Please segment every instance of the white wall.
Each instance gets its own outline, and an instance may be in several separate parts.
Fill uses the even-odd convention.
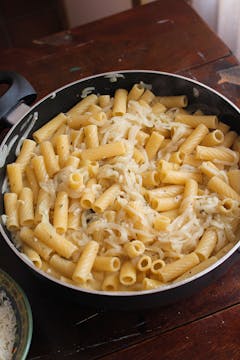
[[[240,60],[240,23],[239,19],[240,11],[240,0],[192,0],[191,2],[193,7],[197,10],[202,17],[227,45]]]
[[[91,22],[98,19],[109,16],[113,14],[118,13],[131,8],[132,6],[131,0],[72,0],[64,0],[64,6],[65,8],[69,26],[70,28],[74,27]]]

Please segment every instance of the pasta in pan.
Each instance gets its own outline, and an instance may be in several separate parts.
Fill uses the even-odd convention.
[[[205,115],[200,111],[193,114],[187,112],[188,99],[185,95],[173,96],[157,96],[141,84],[135,84],[129,92],[125,89],[117,89],[113,98],[108,94],[87,96],[65,114],[60,113],[33,134],[33,140],[26,139],[15,162],[7,166],[9,189],[4,195],[6,225],[20,244],[22,251],[36,267],[61,280],[79,287],[105,291],[137,291],[154,289],[191,276],[212,264],[234,245],[240,221],[239,151],[237,134],[221,123],[215,115]]]

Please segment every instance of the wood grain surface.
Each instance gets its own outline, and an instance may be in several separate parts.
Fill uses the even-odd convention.
[[[1,237],[0,242],[0,266],[16,279],[28,296],[32,307],[34,324],[33,337],[28,359],[33,360],[69,359],[152,359],[171,360],[240,359],[239,323],[240,311],[240,254],[235,253],[235,262],[225,274],[212,284],[189,298],[165,307],[139,311],[123,312],[84,307],[71,298],[66,298],[49,284],[36,276],[17,258]],[[63,33],[59,33],[36,41],[30,47],[2,51],[0,59],[0,68],[19,72],[27,78],[37,90],[39,99],[59,87],[86,76],[108,71],[127,69],[144,69],[159,70],[178,73],[200,81],[216,89],[240,106],[239,87],[230,83],[219,84],[219,71],[238,64],[236,59],[224,44],[183,0],[160,0]]]

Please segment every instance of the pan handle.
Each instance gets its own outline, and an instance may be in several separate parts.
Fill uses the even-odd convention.
[[[0,71],[0,84],[5,84],[9,85],[9,89],[0,97],[0,119],[2,119],[9,124],[12,125],[19,120],[19,115],[23,115],[24,111],[28,109],[27,105],[30,105],[35,100],[37,95],[36,92],[29,82],[23,77],[17,73],[10,71]],[[11,112],[15,111],[18,107],[22,109],[16,112],[17,116],[10,116]]]

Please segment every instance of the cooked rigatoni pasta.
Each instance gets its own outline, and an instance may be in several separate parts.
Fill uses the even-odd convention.
[[[50,178],[56,173],[60,170],[58,159],[54,151],[54,149],[52,143],[49,141],[44,141],[40,143],[40,151],[44,158],[44,162],[46,167],[47,172]]]
[[[16,193],[5,193],[4,196],[4,203],[5,211],[7,218],[6,225],[8,230],[13,231],[15,231],[19,229],[19,225],[18,206],[18,197]]]
[[[11,192],[19,194],[21,191],[23,187],[23,183],[22,174],[21,165],[17,163],[7,164],[7,172],[10,189]]]
[[[55,132],[64,124],[66,123],[67,119],[66,115],[65,115],[62,113],[61,113],[58,115],[50,121],[48,122],[42,127],[33,133],[33,137],[35,141],[39,143],[43,141],[47,140],[52,137]]]
[[[34,141],[29,139],[25,139],[23,142],[20,153],[19,154],[16,160],[16,163],[20,164],[22,169],[23,171],[29,162],[33,154],[34,148],[35,150],[36,142]]]
[[[207,115],[199,108],[194,112],[190,112],[187,98],[183,93],[172,96],[155,96],[154,92],[140,82],[126,89],[116,89],[114,94],[90,94],[65,113],[60,113],[33,134],[33,140],[25,139],[15,162],[7,165],[8,187],[4,199],[7,229],[12,232],[21,250],[36,267],[65,283],[89,289],[108,291],[133,291],[150,290],[183,280],[196,274],[211,265],[233,247],[240,222],[240,201],[239,136],[225,124],[215,114]]]

